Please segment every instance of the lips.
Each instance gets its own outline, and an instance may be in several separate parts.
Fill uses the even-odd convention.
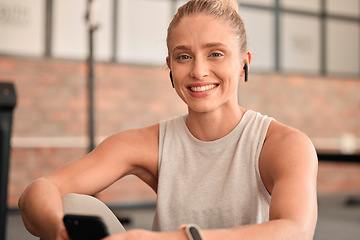
[[[210,85],[201,86],[193,87],[188,88],[193,92],[201,92],[209,90],[214,88],[218,85],[214,84],[210,84]]]
[[[188,86],[188,89],[192,92],[197,92],[195,93],[207,91],[212,89],[218,86],[218,84],[206,84],[208,85],[192,86]]]

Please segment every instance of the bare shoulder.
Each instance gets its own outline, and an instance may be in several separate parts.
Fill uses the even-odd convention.
[[[119,178],[129,175],[135,175],[145,182],[155,190],[156,190],[158,173],[158,146],[159,124],[158,124],[147,127],[138,129],[133,129],[120,132],[113,135],[104,140],[93,152],[89,154],[89,157],[95,159],[101,159],[103,166],[106,166],[108,173],[115,171]]]
[[[283,124],[276,121],[272,121],[269,127],[264,146],[265,151],[268,147],[270,151],[271,150],[276,149],[282,151],[276,151],[276,154],[279,154],[283,152],[288,152],[289,150],[294,151],[310,151],[314,154],[314,148],[312,143],[308,136],[302,132],[296,129]],[[271,152],[275,153],[274,151]]]
[[[135,166],[139,166],[147,168],[152,168],[151,164],[157,163],[158,151],[159,123],[148,127],[136,129],[132,129],[120,132],[113,135],[104,140],[97,148],[95,153],[99,154],[103,156],[108,155],[112,159],[118,159],[123,161],[127,161],[130,165]]]
[[[300,131],[291,127],[285,125],[276,121],[272,121],[269,127],[265,142],[260,155],[260,171],[265,184],[271,193],[274,181],[284,178],[289,179],[293,177],[300,180],[299,176],[303,176],[300,178],[309,178],[305,181],[313,181],[316,179],[317,171],[317,164],[318,164],[316,151],[311,141],[307,135]]]
[[[109,137],[103,142],[107,145],[117,144],[122,143],[120,144],[125,145],[128,147],[134,146],[135,147],[153,147],[154,144],[158,144],[159,126],[159,124],[158,124],[143,128],[126,130],[121,132],[119,132]]]
[[[306,156],[308,157],[316,155],[313,144],[307,135],[300,131],[296,129],[283,124],[276,121],[272,121],[269,127],[263,149],[265,154],[273,157],[277,156],[281,157],[282,155],[287,156]]]

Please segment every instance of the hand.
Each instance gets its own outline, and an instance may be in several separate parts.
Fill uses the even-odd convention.
[[[166,232],[156,232],[137,229],[133,230],[109,236],[103,239],[104,240],[166,240],[170,239],[175,240],[186,240],[188,239],[184,231]]]
[[[40,240],[50,239],[53,240],[71,240],[69,236],[65,227],[63,226],[61,227],[56,231],[55,231],[54,235],[53,235],[46,237],[41,237]]]
[[[112,235],[107,237],[101,240],[136,240],[155,239],[159,239],[161,238],[156,238],[156,233],[154,232],[144,230],[136,229],[137,230],[132,230],[117,234]]]
[[[57,237],[56,235],[56,240],[70,240],[70,239],[66,230],[64,226],[63,228],[61,228],[58,232]]]

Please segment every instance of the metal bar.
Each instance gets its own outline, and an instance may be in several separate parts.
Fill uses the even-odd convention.
[[[88,82],[87,80],[88,86],[88,124],[89,146],[89,152],[95,148],[95,116],[94,111],[95,113],[94,100],[94,61],[94,34],[98,26],[98,21],[96,13],[98,9],[97,0],[88,0],[88,5],[86,17],[89,32],[88,33],[89,46],[88,65]]]
[[[276,11],[277,8],[281,13],[287,13],[299,15],[317,17],[322,14],[321,13],[303,10],[287,8],[282,7],[278,4],[278,0],[275,0],[275,5],[274,7],[270,6],[264,6],[255,4],[241,3],[240,4],[241,7],[243,7],[255,9],[259,10]],[[326,15],[328,19],[329,18],[337,20],[342,20],[346,21],[359,22],[360,18],[358,17],[334,14],[327,13]],[[323,0],[321,0],[321,4],[323,4]],[[326,12],[326,9],[323,10]]]
[[[280,5],[279,0],[275,0],[275,7],[274,11],[275,17],[275,57],[275,69],[276,71],[280,71],[280,60],[281,56],[280,41]]]
[[[6,227],[7,205],[8,174],[9,166],[9,137],[7,132],[9,127],[9,123],[11,126],[11,112],[5,111],[7,112],[1,112],[0,115],[1,128],[0,133],[1,149],[0,153],[1,157],[0,159],[1,163],[0,172],[0,181],[1,183],[0,190],[0,239],[5,239],[6,233]]]
[[[116,62],[117,58],[118,40],[118,3],[119,5],[118,0],[113,0],[113,21],[112,19],[113,24],[112,31],[113,29],[112,36],[112,58],[112,62]]]
[[[338,162],[355,163],[360,163],[360,154],[348,154],[350,155],[342,154],[324,154],[318,153],[320,154],[317,154],[319,162],[320,161],[325,161]]]
[[[333,19],[335,20],[339,20],[353,22],[359,22],[360,18],[356,17],[347,16],[334,14],[328,14],[327,12],[327,18]]]
[[[94,30],[95,29],[89,28],[89,47],[88,68],[88,105],[88,124],[89,146],[89,152],[93,150],[95,147],[95,126],[94,111],[95,113],[94,106],[94,60],[93,56]]]
[[[10,157],[10,141],[12,125],[12,116],[13,110],[16,104],[16,97],[15,90],[13,84],[9,83],[0,83],[0,239],[5,239],[6,233],[7,208],[8,184],[9,163]]]
[[[51,57],[52,53],[51,48],[52,50],[52,28],[53,10],[53,0],[46,0],[46,4],[45,11],[46,9],[45,18],[45,49],[44,53],[45,57]]]
[[[327,48],[326,50],[327,42],[326,18],[326,0],[321,0],[320,25],[320,72],[322,75],[326,75],[327,73],[327,66],[326,68],[327,62]]]

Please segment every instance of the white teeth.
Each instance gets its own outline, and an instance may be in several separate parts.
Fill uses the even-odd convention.
[[[212,89],[216,87],[216,84],[210,84],[212,85],[208,85],[199,87],[191,87],[191,89],[190,87],[191,91],[195,92],[199,92],[206,91]]]

